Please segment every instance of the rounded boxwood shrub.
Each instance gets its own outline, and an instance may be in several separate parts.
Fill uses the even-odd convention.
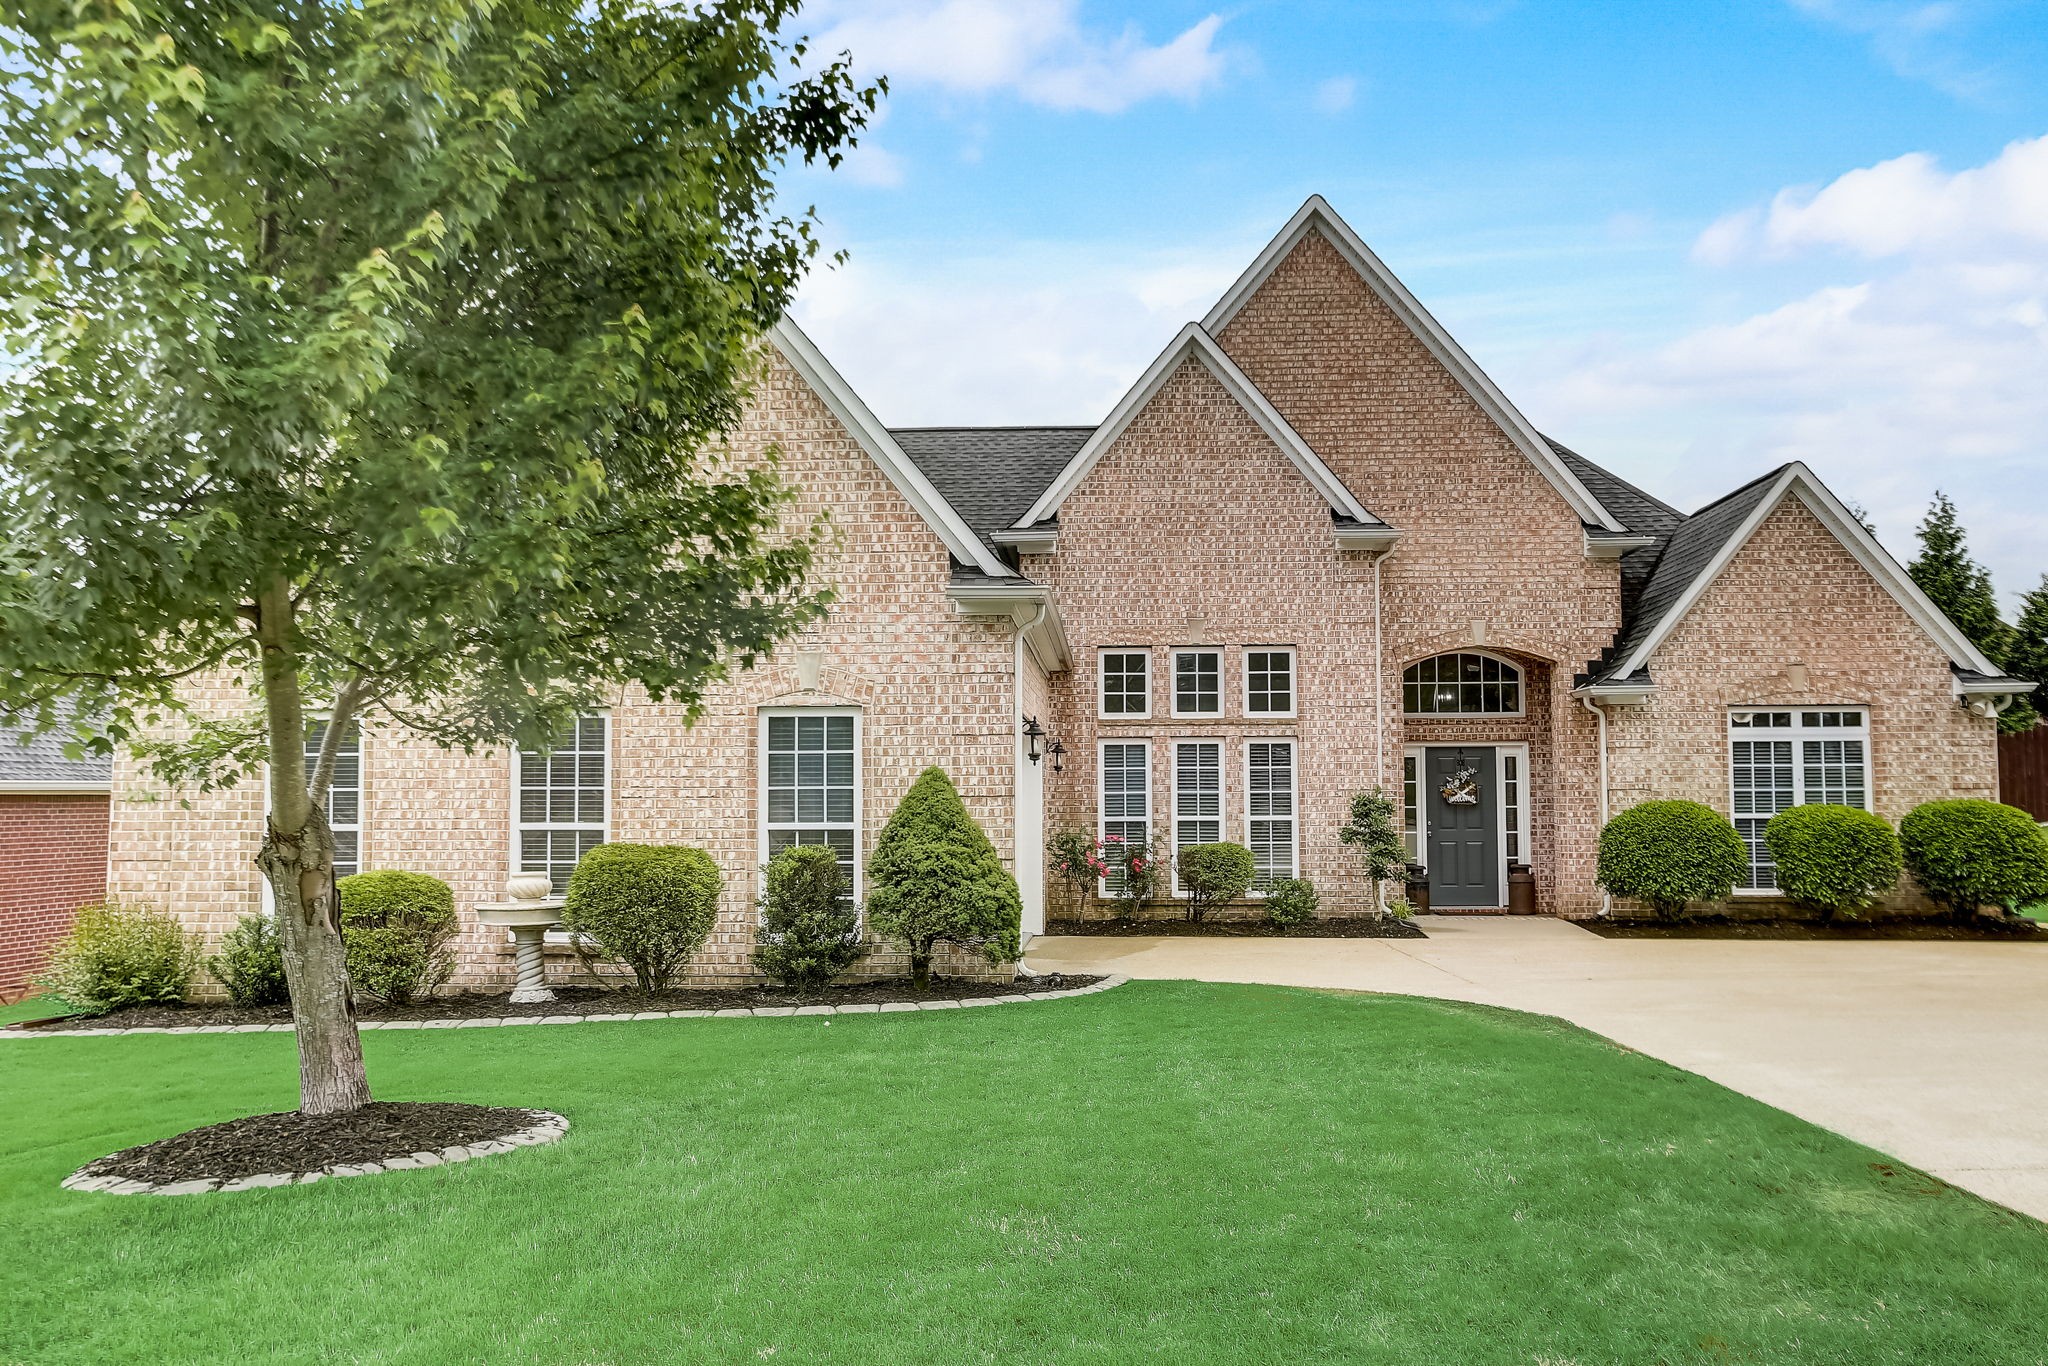
[[[1778,889],[1789,899],[1821,910],[1827,918],[1871,904],[1896,885],[1903,869],[1900,839],[1879,815],[1857,808],[1832,804],[1812,804],[1792,807],[1772,817],[1764,828],[1764,841],[1775,867]]]
[[[818,990],[867,954],[850,882],[833,849],[818,845],[792,845],[778,852],[765,867],[760,923],[753,958],[757,967],[774,979],[800,989]]]
[[[1675,916],[1690,902],[1725,900],[1748,867],[1748,850],[1728,819],[1704,804],[1679,799],[1643,802],[1612,817],[1600,834],[1596,880],[1613,895],[1646,902],[1660,915]]]
[[[241,916],[236,926],[222,939],[218,953],[206,959],[207,970],[226,990],[233,1005],[249,1008],[287,1004],[289,996],[278,933],[274,919],[260,915]]]
[[[1952,799],[1928,802],[1915,808],[1901,823],[1899,832],[1906,867],[1931,899],[1965,914],[1988,905],[2014,910],[2048,895],[2048,836],[2025,810],[1982,799]]]
[[[928,990],[934,945],[946,941],[977,950],[993,965],[1016,960],[1021,951],[1021,898],[1016,882],[942,770],[935,766],[925,768],[904,796],[879,837],[868,865],[867,908],[874,933],[907,944],[915,990]]]
[[[336,884],[349,978],[354,991],[392,1005],[404,1005],[443,986],[453,974],[454,960],[449,944],[457,929],[452,890],[441,880],[426,874],[397,870],[378,870],[342,877]]]
[[[33,984],[74,1011],[99,1015],[122,1008],[182,1000],[199,961],[199,941],[170,914],[149,906],[107,902],[80,908],[69,931],[55,945],[48,963]]]
[[[1255,863],[1251,851],[1243,845],[1227,842],[1183,845],[1176,854],[1177,873],[1185,894],[1188,921],[1199,923],[1210,906],[1240,898],[1248,891],[1255,875]]]
[[[715,923],[721,883],[718,867],[704,850],[688,847],[616,843],[597,846],[578,861],[567,887],[562,919],[564,928],[592,943],[601,957],[624,964],[633,972],[641,992],[664,991],[701,948]]]
[[[1319,907],[1319,899],[1312,883],[1304,878],[1291,878],[1276,881],[1267,892],[1264,899],[1264,907],[1267,917],[1272,923],[1285,927],[1306,923],[1314,917]]]

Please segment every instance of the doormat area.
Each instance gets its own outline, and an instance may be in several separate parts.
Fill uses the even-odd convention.
[[[1115,918],[1107,919],[1062,919],[1049,921],[1043,933],[1047,936],[1239,937],[1266,937],[1311,939],[1352,938],[1427,939],[1428,935],[1411,921],[1362,917],[1325,918],[1298,925],[1282,926],[1263,921],[1202,921]]]

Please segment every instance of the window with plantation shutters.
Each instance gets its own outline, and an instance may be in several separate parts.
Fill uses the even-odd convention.
[[[859,718],[857,712],[807,709],[763,714],[763,862],[792,845],[818,845],[832,849],[858,896],[860,792]]]
[[[1178,875],[1180,851],[1190,845],[1218,843],[1223,839],[1222,826],[1223,798],[1222,743],[1214,741],[1178,741],[1174,746],[1174,842],[1176,890],[1180,890]]]
[[[1295,747],[1293,740],[1251,741],[1246,745],[1247,843],[1254,857],[1254,890],[1265,891],[1278,881],[1297,876],[1297,805]]]
[[[1749,864],[1738,890],[1769,891],[1777,889],[1775,870],[1762,834],[1771,817],[1795,805],[1826,803],[1869,809],[1868,748],[1868,716],[1862,710],[1744,709],[1729,713],[1732,820],[1749,851]]]
[[[362,871],[361,854],[363,789],[361,732],[358,724],[351,721],[339,743],[326,800],[326,814],[334,839],[334,877],[345,877]],[[310,775],[317,766],[328,730],[328,722],[314,721],[307,724],[305,750],[306,772]]]
[[[1100,748],[1098,808],[1100,839],[1106,843],[1116,839],[1140,846],[1151,838],[1150,765],[1151,747],[1148,741],[1120,742],[1103,742]],[[1104,881],[1105,894],[1115,895],[1122,889],[1122,870],[1115,870]]]
[[[548,873],[556,895],[563,893],[578,859],[607,839],[609,802],[608,716],[590,713],[566,725],[546,750],[521,750],[518,756],[518,851],[520,871]]]

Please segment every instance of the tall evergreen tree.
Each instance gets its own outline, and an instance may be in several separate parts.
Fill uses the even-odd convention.
[[[1956,507],[1946,494],[1939,491],[1916,533],[1922,549],[1906,568],[1916,584],[1993,663],[2006,668],[2015,642],[2014,630],[2001,618],[1989,571],[1971,556]],[[2016,701],[2001,718],[2000,729],[2006,732],[2030,729],[2039,719],[2033,705],[2025,698]]]
[[[2039,686],[2031,701],[2037,713],[2048,692],[2048,574],[2044,574],[2040,584],[2022,598],[2022,609],[2014,629],[2012,644],[2004,666],[2011,675],[2034,682]]]

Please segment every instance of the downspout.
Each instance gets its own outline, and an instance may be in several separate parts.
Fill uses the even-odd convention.
[[[1384,657],[1383,653],[1381,563],[1386,552],[1382,551],[1372,557],[1374,597],[1374,669],[1376,756],[1376,785],[1384,786],[1388,778],[1384,725],[1386,681],[1384,677]]]
[[[1022,700],[1027,635],[1040,627],[1050,611],[1050,596],[1040,602],[1032,619],[1017,630],[1013,674],[1013,721],[1012,726],[1014,775],[1012,828],[1013,850],[1013,867],[1021,868],[1024,862],[1022,846],[1024,766],[1031,761],[1024,751]],[[1041,901],[1041,922],[1043,918],[1044,879],[1041,868],[1037,893]],[[1040,803],[1042,817],[1043,797],[1041,784]]]
[[[1598,805],[1600,830],[1604,830],[1609,818],[1608,719],[1604,709],[1589,697],[1581,697],[1581,704],[1596,716],[1598,733]],[[1612,895],[1603,888],[1601,917],[1611,916]]]

